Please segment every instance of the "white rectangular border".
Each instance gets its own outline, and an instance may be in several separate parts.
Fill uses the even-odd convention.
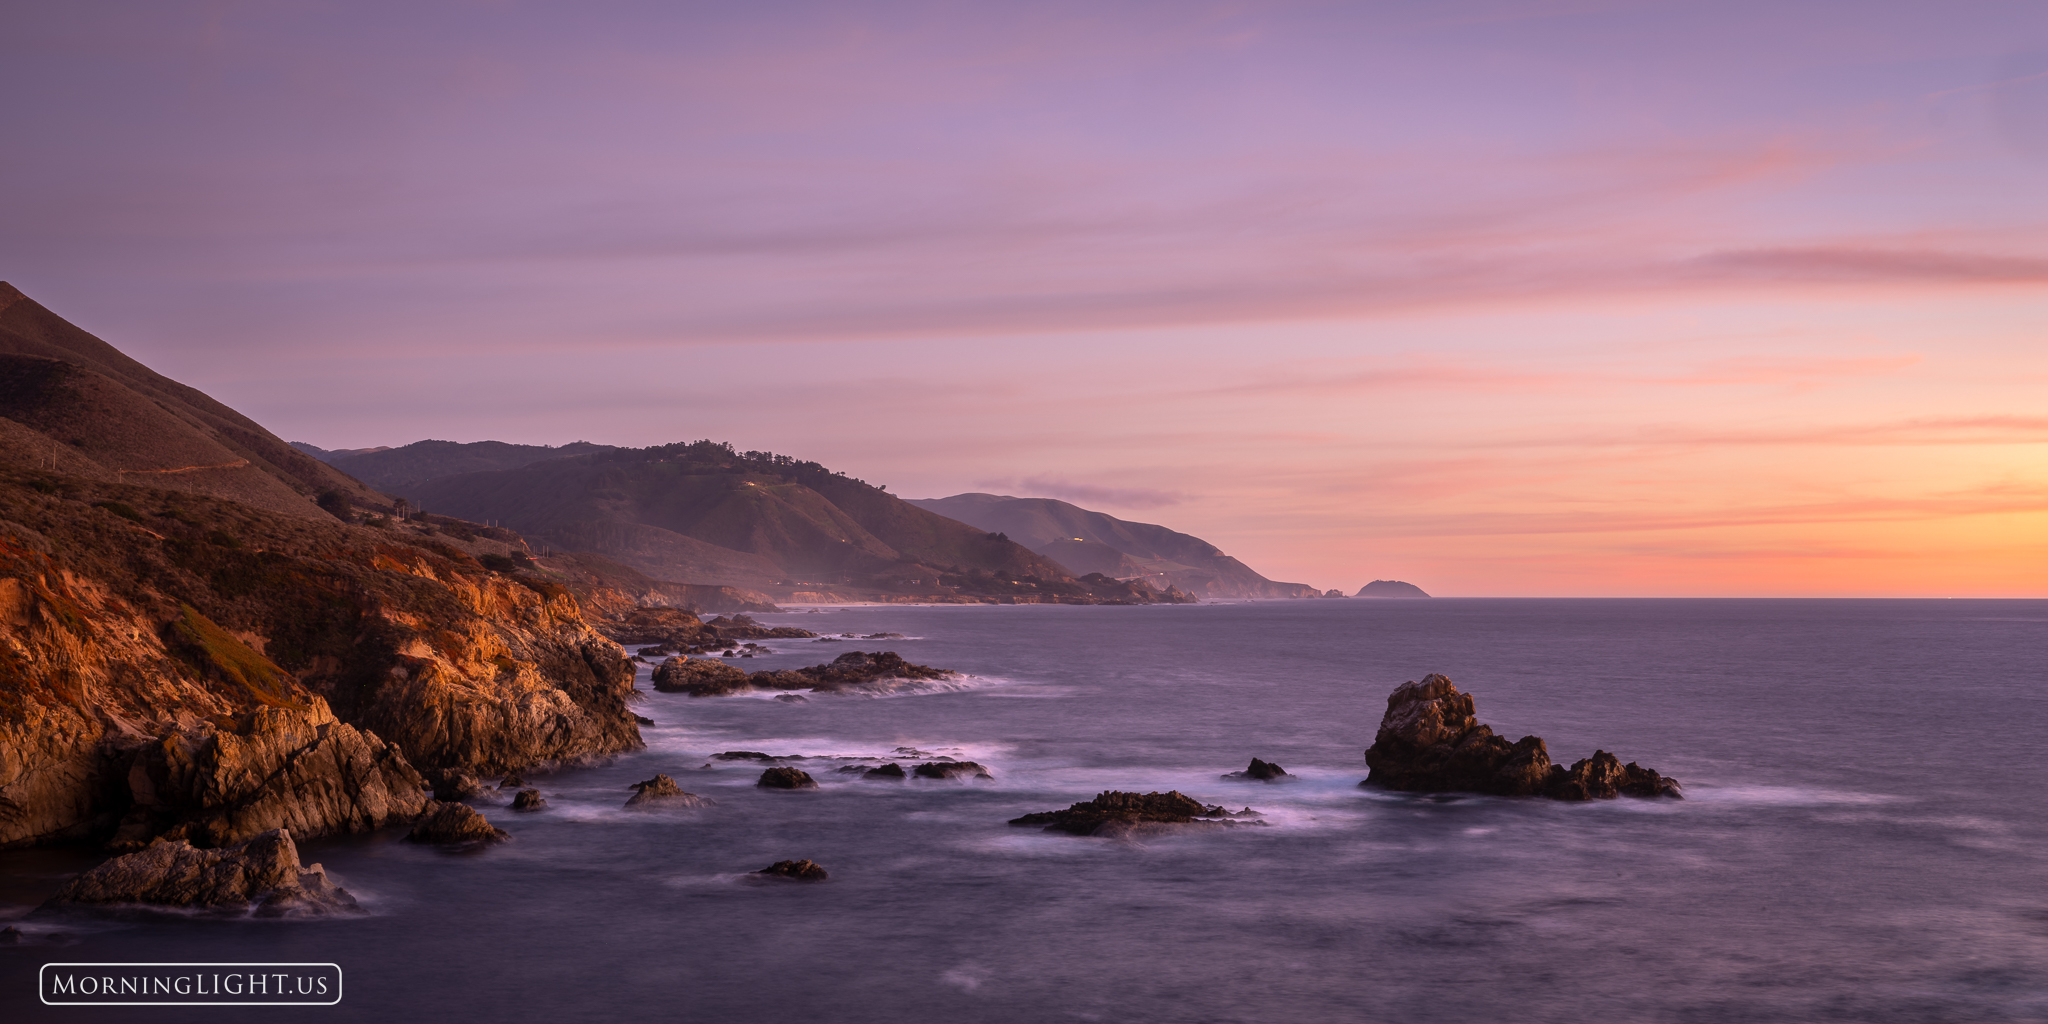
[[[268,963],[246,962],[51,962],[43,964],[38,973],[39,999],[47,1006],[330,1006],[340,1003],[343,987],[343,970],[337,962],[274,962]],[[333,1000],[326,1002],[254,1002],[234,1001],[212,1002],[50,1002],[45,995],[44,981],[45,973],[50,967],[87,967],[110,968],[146,966],[203,967],[332,967],[336,973],[336,992]]]

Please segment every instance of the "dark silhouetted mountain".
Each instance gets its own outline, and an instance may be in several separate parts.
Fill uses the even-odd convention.
[[[986,530],[1002,533],[1078,572],[1098,571],[1125,578],[1141,575],[1160,586],[1172,585],[1202,597],[1317,597],[1321,593],[1308,585],[1272,582],[1204,540],[1157,525],[1130,522],[1054,499],[968,493],[940,499],[913,499],[909,503]],[[1117,572],[1093,567],[1110,564],[1112,554],[1125,556]],[[1065,561],[1065,556],[1089,564],[1089,569]]]
[[[380,499],[353,479],[285,443],[254,422],[200,392],[162,376],[44,308],[8,284],[0,283],[0,443],[18,464],[95,480],[126,483],[226,498],[255,507],[305,517],[326,516],[313,500],[324,492],[339,491],[361,504]]]
[[[551,546],[602,554],[656,578],[761,589],[788,601],[827,591],[874,589],[900,594],[937,593],[939,576],[958,577],[945,585],[971,593],[1010,593],[1013,582],[1025,588],[1016,598],[1059,590],[1075,583],[1062,565],[990,530],[978,529],[811,462],[760,452],[737,453],[730,445],[704,441],[641,449],[621,449],[538,462],[521,468],[438,478],[400,491],[426,509],[474,520],[493,519]],[[1073,596],[1101,595],[1083,588]],[[1109,580],[1094,589],[1120,587]]]
[[[1375,580],[1361,588],[1356,596],[1364,598],[1380,598],[1403,599],[1428,598],[1431,596],[1415,585],[1399,581]]]
[[[323,462],[332,463],[337,459],[391,450],[388,446],[381,446],[355,449],[329,450],[302,441],[290,441],[291,446]]]
[[[410,490],[431,479],[477,472],[515,469],[551,459],[616,450],[611,446],[580,441],[560,446],[520,445],[494,441],[465,443],[437,440],[424,440],[396,448],[363,449],[355,453],[335,452],[329,463],[378,490],[411,498]]]

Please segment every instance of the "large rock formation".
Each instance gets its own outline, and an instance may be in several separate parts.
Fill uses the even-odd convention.
[[[1567,768],[1552,763],[1543,739],[1530,735],[1511,743],[1477,721],[1474,700],[1441,674],[1430,674],[1419,682],[1410,681],[1392,692],[1374,744],[1365,754],[1371,773],[1361,786],[1413,792],[1466,792],[1507,796],[1541,796],[1563,800],[1609,799],[1620,795],[1681,797],[1678,782],[1635,764],[1622,765],[1604,750]]]
[[[329,881],[321,865],[302,866],[288,829],[272,829],[227,848],[199,849],[181,840],[160,840],[139,851],[109,860],[72,879],[44,906],[55,908],[83,906],[134,905],[185,908],[238,913],[253,912],[259,916],[313,916],[360,911],[356,901],[348,892]]]

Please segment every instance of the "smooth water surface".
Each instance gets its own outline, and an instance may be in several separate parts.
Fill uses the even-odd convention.
[[[647,691],[647,749],[600,766],[529,775],[552,805],[537,815],[483,806],[514,841],[466,856],[413,847],[393,833],[304,844],[375,913],[338,922],[28,922],[74,935],[71,945],[0,947],[0,1006],[11,1020],[184,1019],[286,1012],[337,1020],[758,1021],[2048,1021],[2048,742],[2048,601],[1312,600],[1146,608],[1008,607],[862,608],[760,617],[835,633],[904,632],[906,641],[781,642],[747,668],[809,665],[846,650],[883,648],[973,676],[965,686],[878,698],[696,699]],[[1544,735],[1559,761],[1606,749],[1682,779],[1689,799],[1572,805],[1488,798],[1434,799],[1362,791],[1363,759],[1391,688],[1433,670],[1451,675],[1499,733]],[[347,974],[343,1004],[324,1010],[87,1010],[38,1006],[33,973],[46,961],[336,961]],[[1135,843],[1053,835],[1004,823],[1111,789],[1166,790],[1264,812],[1269,826],[1201,829]],[[802,762],[824,789],[799,793],[755,789],[759,765],[708,760],[717,751],[885,757],[901,746],[985,763],[996,782],[862,782],[823,760]],[[19,915],[92,857],[29,850],[0,856],[0,897]],[[627,813],[627,785],[662,771],[719,804],[699,812]],[[763,883],[745,873],[790,858],[814,858],[833,874],[825,884]],[[1219,779],[1258,755],[1302,778],[1269,785]]]

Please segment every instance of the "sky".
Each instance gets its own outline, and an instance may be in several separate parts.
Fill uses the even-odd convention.
[[[2048,4],[2029,2],[1817,2],[861,3],[66,3],[11,10],[0,51],[0,278],[146,363],[249,414],[283,437],[338,449],[435,439],[645,445],[706,438],[813,459],[912,498],[976,491],[1054,498],[1203,536],[1272,578],[1350,591],[1379,578],[1462,596],[2048,596]]]

